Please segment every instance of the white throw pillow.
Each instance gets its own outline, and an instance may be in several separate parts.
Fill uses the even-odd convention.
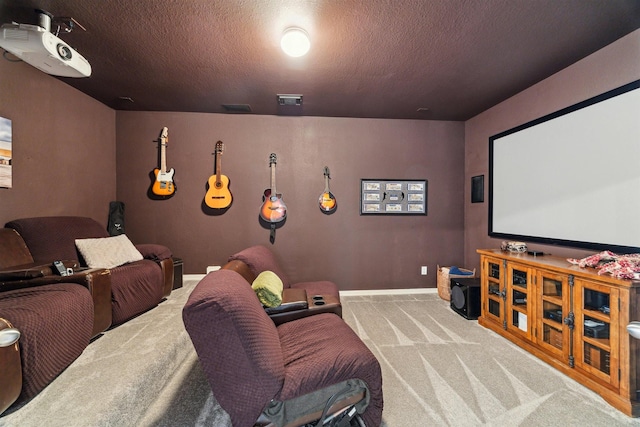
[[[78,249],[87,264],[89,268],[113,268],[131,262],[142,260],[143,256],[135,247],[125,234],[112,237],[81,239],[76,239],[75,242]]]

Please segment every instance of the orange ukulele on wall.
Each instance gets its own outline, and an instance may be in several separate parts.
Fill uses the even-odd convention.
[[[320,195],[319,200],[319,206],[321,211],[326,214],[330,214],[334,212],[337,208],[337,201],[333,194],[330,190],[329,186],[330,172],[329,168],[325,165],[324,169],[325,187],[324,192]]]
[[[223,209],[227,208],[231,205],[233,198],[229,188],[229,178],[221,173],[221,159],[224,148],[224,142],[218,141],[215,148],[216,164],[216,173],[209,178],[208,183],[208,189],[205,196],[204,201],[207,206],[213,209]]]

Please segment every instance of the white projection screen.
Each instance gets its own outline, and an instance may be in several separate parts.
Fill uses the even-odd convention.
[[[489,138],[489,235],[493,237],[623,253],[640,252],[640,80],[593,98]]]

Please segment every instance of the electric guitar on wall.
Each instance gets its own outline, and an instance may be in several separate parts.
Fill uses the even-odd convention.
[[[176,190],[175,185],[173,181],[174,169],[167,170],[166,161],[166,147],[168,143],[168,128],[163,126],[159,140],[159,144],[161,163],[160,168],[154,169],[155,180],[152,185],[152,192],[158,196],[165,196],[165,197],[173,195]]]
[[[321,210],[325,213],[331,213],[335,211],[337,207],[337,200],[331,192],[329,186],[330,173],[329,169],[326,165],[324,168],[325,185],[324,192],[320,195],[319,200],[319,206]]]
[[[206,193],[204,201],[207,206],[213,209],[223,209],[229,207],[232,202],[232,195],[229,189],[229,178],[226,176],[221,174],[221,158],[224,148],[224,142],[218,141],[215,148],[216,164],[216,174],[211,176],[208,181],[208,189]]]
[[[260,211],[260,217],[265,221],[272,223],[277,223],[283,221],[286,217],[287,213],[287,209],[282,198],[282,194],[278,194],[276,189],[275,168],[277,162],[275,152],[270,155],[271,181],[271,187],[264,191],[263,200],[263,204]]]

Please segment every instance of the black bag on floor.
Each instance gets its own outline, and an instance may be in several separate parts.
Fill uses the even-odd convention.
[[[125,234],[125,225],[124,220],[125,206],[123,202],[115,201],[109,202],[109,214],[108,221],[107,230],[111,236],[115,236]]]

